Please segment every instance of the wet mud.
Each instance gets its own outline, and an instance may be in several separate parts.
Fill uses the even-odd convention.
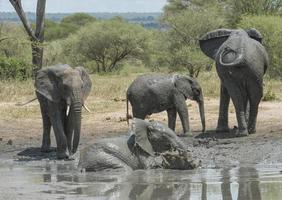
[[[45,153],[40,152],[41,138],[41,122],[40,118],[23,122],[24,120],[5,121],[0,119],[0,188],[1,192],[0,199],[255,199],[279,199],[282,195],[282,125],[280,121],[282,114],[279,109],[282,107],[282,103],[277,103],[262,103],[257,129],[257,133],[244,137],[237,137],[231,129],[229,133],[218,133],[214,131],[217,113],[208,109],[207,124],[207,129],[206,133],[197,132],[200,128],[199,119],[192,119],[192,124],[196,124],[194,128],[194,137],[181,138],[187,145],[192,154],[202,161],[202,166],[195,170],[141,170],[125,173],[116,171],[95,173],[81,173],[77,168],[79,153],[77,153],[73,161],[56,161],[56,148],[53,147],[51,152]],[[85,117],[79,150],[93,143],[97,138],[122,136],[127,133],[128,128],[126,123],[111,121],[98,123],[102,116],[96,115],[98,119],[89,118]],[[165,114],[152,116],[158,121],[163,121]],[[236,124],[234,113],[230,113],[231,119],[230,125]],[[191,107],[191,116],[195,116],[196,111]],[[51,133],[53,146],[55,145],[54,137]],[[118,116],[123,116],[122,110]],[[178,123],[178,133],[181,128]],[[212,109],[213,104],[208,108]]]

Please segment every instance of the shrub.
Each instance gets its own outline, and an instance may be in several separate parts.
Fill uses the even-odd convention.
[[[133,24],[128,23],[119,19],[115,19],[107,21],[98,21],[91,24],[87,25],[80,30],[77,34],[71,36],[66,40],[63,48],[70,59],[74,64],[95,63],[91,70],[95,72],[95,68],[99,72],[109,72],[113,71],[118,70],[122,61],[134,58],[136,59],[141,58],[145,48],[148,34],[146,30],[139,25]]]
[[[280,16],[270,16],[263,15],[261,16],[243,16],[242,20],[238,26],[242,28],[246,28],[247,29],[253,27],[257,29],[262,33],[263,37],[263,43],[265,46],[269,56],[270,64],[269,69],[268,67],[267,73],[273,78],[280,78],[282,74],[282,22],[282,17]]]
[[[0,80],[7,80],[14,79],[21,80],[25,80],[31,77],[32,75],[32,66],[25,61],[21,59],[14,57],[7,58],[3,57],[0,57]]]
[[[265,86],[263,97],[262,96],[262,101],[271,101],[278,100],[278,98],[276,94],[273,89],[273,86],[272,81],[268,80],[270,81],[266,81]]]

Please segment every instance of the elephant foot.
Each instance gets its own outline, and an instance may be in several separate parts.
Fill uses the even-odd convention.
[[[230,131],[229,127],[227,126],[217,126],[216,131],[217,133],[228,132]]]
[[[64,152],[60,152],[62,153],[57,152],[57,159],[61,160],[63,159],[67,159],[70,157]]]
[[[188,131],[190,132],[186,132],[182,134],[178,135],[178,137],[193,137],[193,136],[192,132]]]
[[[50,146],[42,146],[41,148],[41,152],[45,153],[49,153],[52,152],[52,148],[51,150]]]
[[[247,129],[241,130],[238,129],[235,134],[237,138],[238,137],[242,137],[250,135],[249,134],[248,130]]]
[[[249,133],[249,134],[253,134],[256,133],[256,128],[250,128],[248,129]]]

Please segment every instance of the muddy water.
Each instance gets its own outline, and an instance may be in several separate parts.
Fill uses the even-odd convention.
[[[34,161],[24,161],[2,160],[0,163],[0,199],[103,199],[145,199],[214,199],[252,199],[257,200],[264,199],[271,200],[282,199],[282,164],[273,166],[261,165],[219,169],[199,169],[191,171],[151,170],[145,171],[141,170],[128,173],[119,172],[87,173],[81,173],[76,168],[76,161],[52,161],[48,160]]]

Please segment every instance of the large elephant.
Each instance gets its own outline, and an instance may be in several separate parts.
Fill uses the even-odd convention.
[[[199,162],[193,159],[183,143],[172,130],[165,125],[159,122],[149,122],[135,118],[133,122],[133,127],[131,130],[131,135],[128,137],[112,138],[102,139],[96,142],[92,145],[81,150],[78,168],[88,171],[99,171],[113,169],[126,170],[130,170],[154,168],[185,169],[192,169],[198,166]]]
[[[220,104],[218,123],[217,127],[217,131],[229,131],[228,122],[228,111],[230,96],[236,109],[236,114],[238,125],[237,136],[246,136],[250,133],[256,133],[256,123],[259,103],[263,94],[263,76],[265,73],[268,66],[268,55],[262,43],[262,36],[256,29],[244,30],[240,29],[236,30],[224,29],[218,29],[204,35],[200,40],[200,46],[202,50],[206,55],[215,60],[217,72],[221,81]]]
[[[189,124],[189,119],[187,107],[185,102],[187,98],[197,101],[199,108],[202,126],[203,133],[205,130],[205,125],[204,102],[203,97],[202,90],[200,86],[197,81],[190,77],[176,74],[172,75],[154,74],[149,74],[137,77],[129,87],[126,94],[127,98],[127,118],[128,116],[128,101],[131,103],[133,116],[134,117],[142,119],[145,119],[146,115],[150,115],[153,113],[157,113],[166,110],[168,117],[168,126],[173,130],[175,130],[175,126],[177,114],[178,113],[182,122],[183,132],[182,136],[192,135],[191,130]]]
[[[76,67],[74,69],[67,65],[58,65],[50,67],[44,68],[37,72],[35,82],[36,94],[40,105],[43,123],[43,137],[41,150],[47,153],[50,149],[50,130],[52,125],[55,135],[57,146],[57,158],[60,159],[68,158],[68,156],[75,153],[79,143],[81,127],[81,109],[86,99],[90,92],[92,84],[89,76],[83,67]]]

